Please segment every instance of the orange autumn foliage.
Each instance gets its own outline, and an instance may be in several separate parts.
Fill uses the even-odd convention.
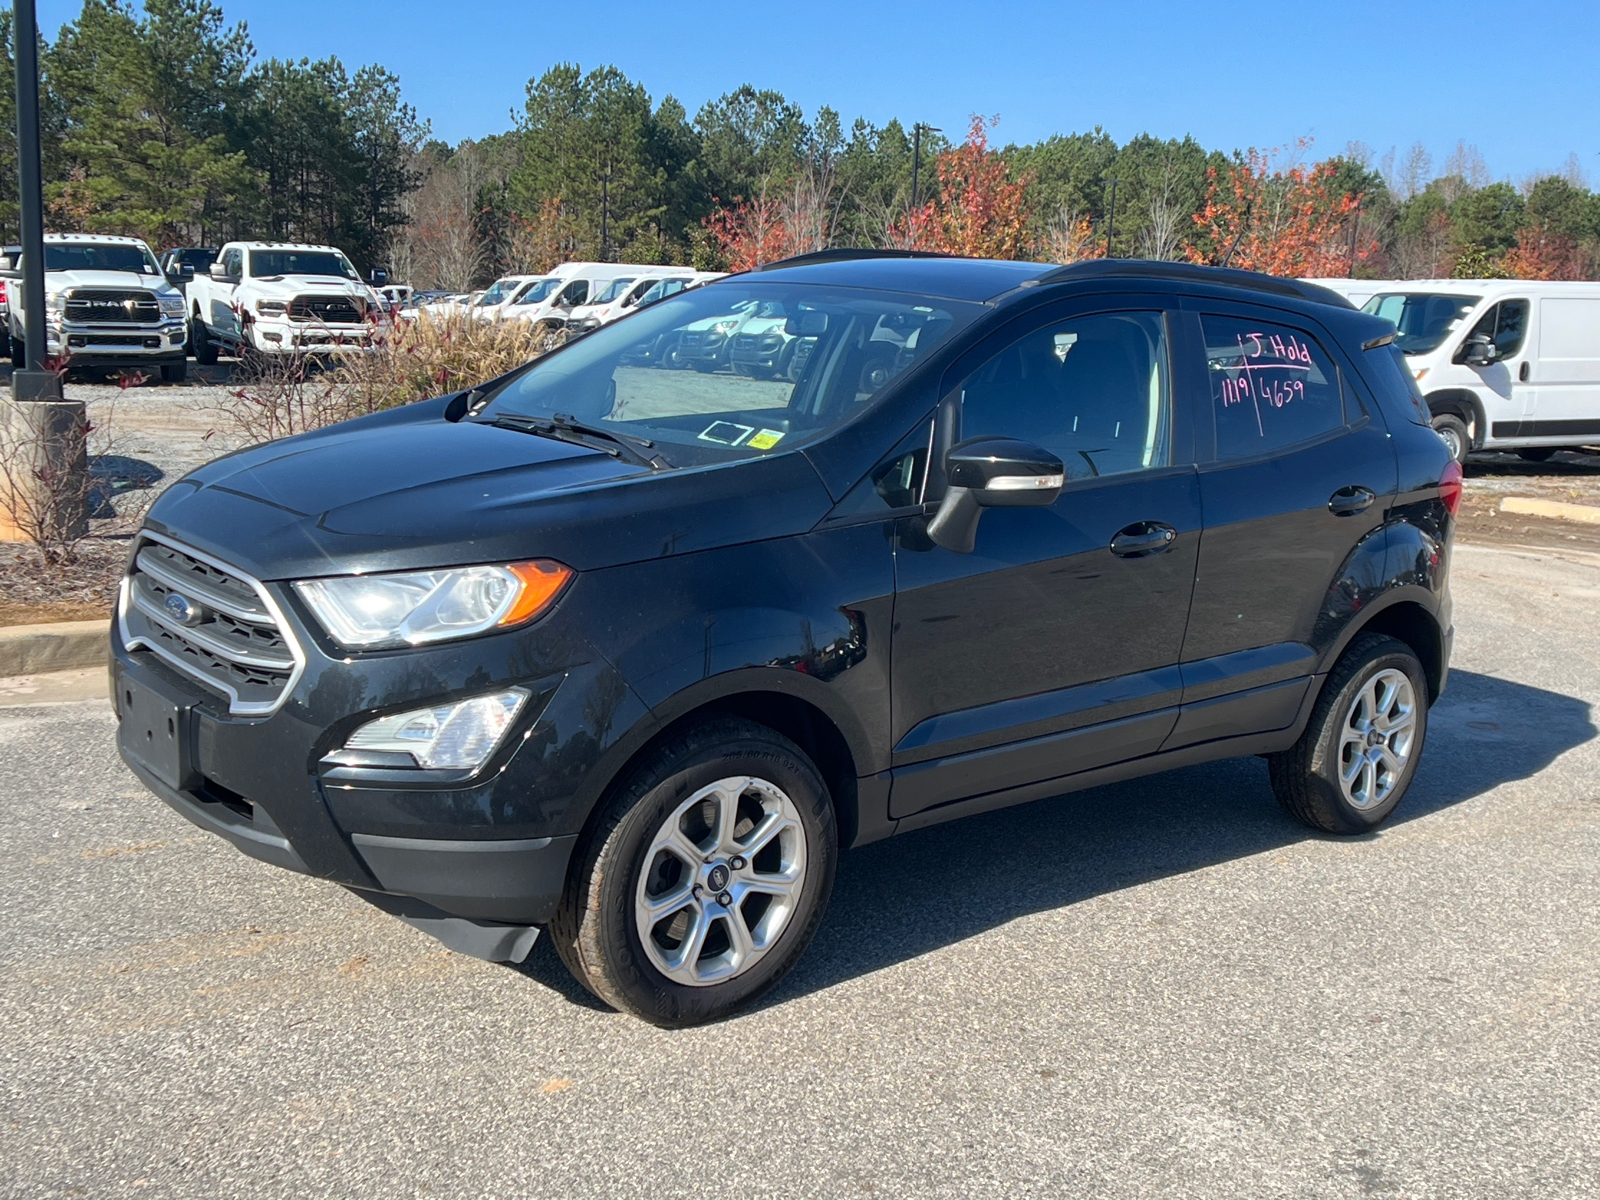
[[[1187,251],[1192,262],[1211,262],[1283,276],[1335,276],[1345,274],[1351,264],[1349,224],[1356,214],[1359,196],[1334,193],[1337,165],[1330,160],[1304,167],[1297,163],[1275,170],[1272,153],[1250,149],[1242,161],[1230,164],[1222,176],[1214,167],[1207,170],[1207,193],[1201,209],[1192,217],[1208,250],[1192,244]],[[1355,257],[1358,262],[1377,249],[1371,236],[1357,243]],[[1295,149],[1304,149],[1310,141],[1302,138]]]
[[[936,155],[935,166],[939,185],[937,198],[913,209],[891,225],[886,235],[890,245],[976,257],[1016,259],[1028,256],[1031,209],[1025,194],[1032,176],[1012,178],[1009,165],[1001,153],[988,149],[987,128],[999,122],[974,114],[964,143]]]
[[[1547,280],[1576,280],[1584,277],[1576,242],[1569,236],[1549,231],[1542,222],[1534,221],[1518,230],[1516,245],[1505,252],[1500,261],[1501,268],[1513,278]]]

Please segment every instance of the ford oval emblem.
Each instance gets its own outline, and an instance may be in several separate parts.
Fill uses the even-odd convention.
[[[176,592],[169,592],[162,603],[166,609],[178,623],[187,627],[198,622],[200,615],[200,609],[184,596]]]

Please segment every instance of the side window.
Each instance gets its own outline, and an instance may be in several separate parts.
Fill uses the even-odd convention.
[[[1202,317],[1209,388],[1219,458],[1248,456],[1305,441],[1345,425],[1346,418],[1337,370],[1318,344],[1306,332],[1276,324],[1238,318],[1206,315]]]
[[[1530,304],[1527,300],[1505,300],[1492,307],[1479,318],[1456,351],[1453,361],[1464,362],[1468,344],[1478,338],[1487,338],[1495,347],[1497,361],[1515,355],[1522,347],[1525,338]]]
[[[887,458],[880,463],[841,500],[834,510],[834,518],[867,516],[915,506],[923,501],[928,455],[933,442],[934,424],[930,419],[917,427],[900,442]]]
[[[585,303],[588,292],[588,282],[583,280],[575,280],[564,289],[561,295],[560,306],[565,307],[572,307]]]
[[[1171,455],[1170,371],[1165,322],[1160,312],[1130,312],[1091,315],[1053,323],[1022,336],[971,373],[961,384],[961,437],[1008,436],[1038,445],[1062,459],[1069,481],[1167,466]]]
[[[224,273],[230,277],[240,276],[242,272],[242,250],[235,249],[229,251],[224,257]]]
[[[1396,393],[1404,395],[1405,410],[1412,422],[1425,426],[1431,426],[1431,413],[1416,380],[1399,347],[1392,342],[1366,351],[1366,361],[1371,365],[1373,373]]]

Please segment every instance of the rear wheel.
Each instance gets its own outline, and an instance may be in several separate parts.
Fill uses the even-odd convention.
[[[25,341],[11,335],[9,339],[9,352],[14,369],[21,370],[26,368],[26,354]]]
[[[1464,464],[1471,445],[1470,436],[1466,423],[1457,415],[1448,413],[1433,416],[1431,423],[1433,428],[1445,442],[1457,464]]]
[[[1303,735],[1291,749],[1268,757],[1270,782],[1278,799],[1291,814],[1312,827],[1335,833],[1362,833],[1380,824],[1397,807],[1414,775],[1423,748],[1427,721],[1428,687],[1420,661],[1410,647],[1392,637],[1371,633],[1357,636],[1328,677]]]
[[[218,357],[218,348],[211,338],[207,328],[197,311],[191,320],[191,350],[197,364],[209,366],[216,364]]]
[[[553,943],[570,970],[603,1001],[660,1026],[683,1027],[721,1018],[772,986],[789,970],[812,938],[831,892],[837,854],[837,834],[831,798],[814,764],[793,742],[769,728],[738,718],[718,718],[676,736],[653,752],[610,803],[572,871],[566,894],[549,928]]]

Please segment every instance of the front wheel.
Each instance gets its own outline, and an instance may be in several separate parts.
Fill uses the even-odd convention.
[[[676,736],[654,750],[610,803],[574,866],[566,894],[549,928],[552,940],[570,971],[603,1001],[657,1025],[682,1028],[723,1017],[775,984],[798,959],[815,932],[831,892],[837,855],[836,821],[827,788],[813,763],[793,742],[769,728],[739,718],[718,718]]]
[[[1458,464],[1464,464],[1471,446],[1470,435],[1465,422],[1454,414],[1446,413],[1433,416],[1431,423],[1432,427],[1444,441],[1452,456]]]
[[[14,336],[9,336],[9,350],[12,363],[15,370],[24,370],[27,366],[25,341]]]
[[[1517,456],[1526,461],[1537,463],[1543,463],[1549,461],[1557,452],[1558,448],[1552,447],[1540,447],[1517,450]]]
[[[190,331],[191,351],[197,364],[209,366],[216,364],[218,359],[218,348],[209,335],[209,330],[197,311],[191,321]]]
[[[1346,650],[1327,679],[1303,735],[1291,749],[1268,757],[1269,777],[1276,796],[1287,811],[1310,826],[1332,833],[1363,833],[1377,826],[1396,808],[1413,778],[1425,742],[1429,689],[1421,663],[1409,646],[1387,635],[1360,634]]]

